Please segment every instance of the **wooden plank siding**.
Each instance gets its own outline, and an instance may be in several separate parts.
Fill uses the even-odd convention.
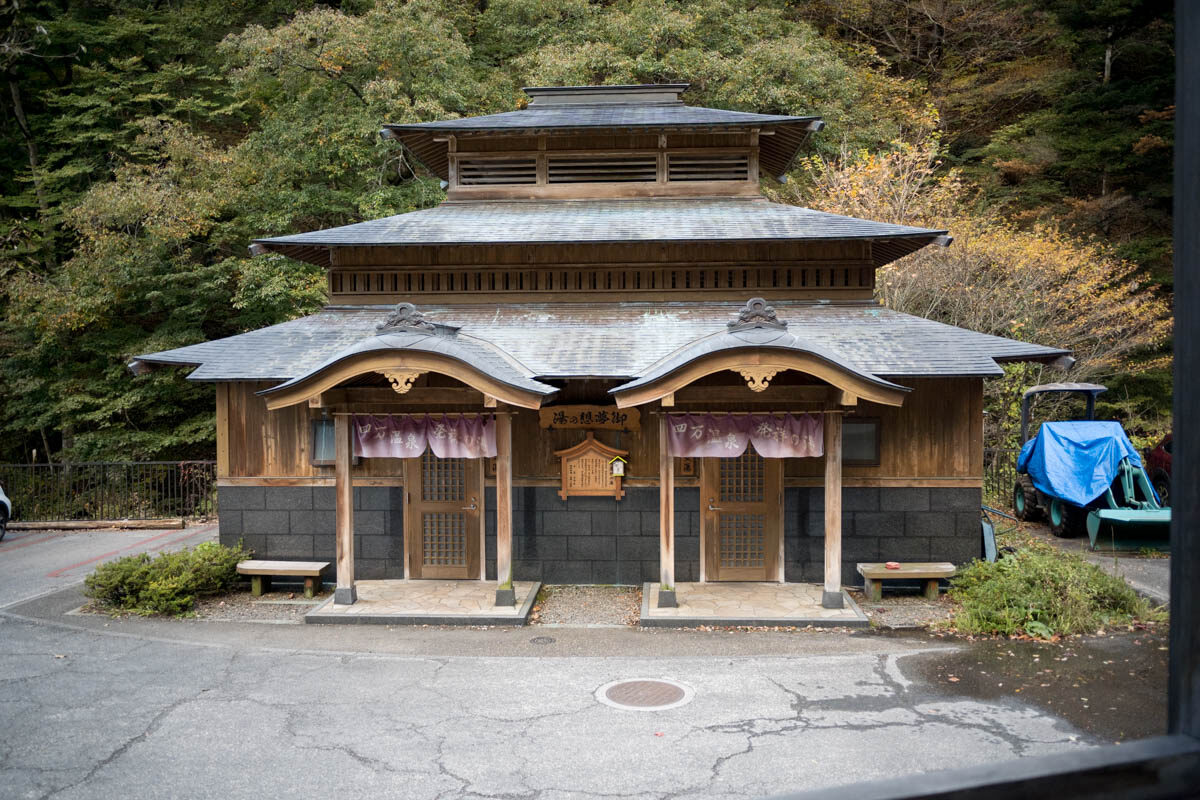
[[[913,389],[899,409],[862,402],[847,416],[881,420],[879,466],[844,466],[845,486],[980,486],[982,481],[982,378],[898,380]],[[287,484],[333,485],[334,467],[311,465],[310,421],[321,416],[321,410],[301,405],[268,412],[263,398],[254,394],[270,383],[228,383],[218,393],[218,453],[227,453],[227,466],[217,476],[227,484]],[[541,428],[537,411],[518,409],[512,413],[513,485],[559,485],[559,460],[553,452],[575,445],[586,436],[583,430]],[[657,486],[659,471],[656,408],[644,408],[641,429],[635,432],[596,430],[595,438],[607,445],[629,450],[626,486]],[[403,461],[396,459],[362,459],[351,471],[357,485],[402,485]],[[792,410],[798,412],[819,410],[818,402],[765,402],[757,396],[744,403],[698,404],[672,408],[673,412]],[[785,463],[786,486],[821,486],[824,472],[823,459],[788,459]],[[605,382],[582,381],[570,384],[558,402],[599,402]],[[697,477],[681,475],[676,469],[676,485],[697,485]],[[447,411],[485,412],[484,407],[450,406]],[[413,413],[419,409],[397,403],[393,411]],[[371,404],[373,413],[387,413],[387,405]]]

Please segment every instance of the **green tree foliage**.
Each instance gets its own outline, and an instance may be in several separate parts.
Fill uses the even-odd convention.
[[[211,387],[187,383],[181,370],[159,370],[135,378],[125,366],[135,355],[234,334],[309,313],[324,301],[324,277],[317,268],[276,256],[249,258],[245,246],[256,237],[327,227],[432,206],[443,197],[437,180],[376,135],[382,124],[513,110],[523,103],[522,84],[688,81],[690,103],[773,113],[822,113],[830,127],[812,145],[826,159],[923,139],[939,125],[928,104],[939,106],[947,151],[986,200],[1006,206],[1018,228],[1061,217],[1085,232],[1111,236],[1140,264],[1161,260],[1170,130],[1169,73],[1159,56],[1170,35],[1170,14],[1150,0],[1113,0],[1098,10],[1081,3],[963,0],[791,4],[782,0],[350,0],[326,4],[241,0],[0,1],[0,138],[0,383],[0,458],[25,460],[33,447],[58,459],[198,457],[214,452]],[[812,173],[796,170],[801,189],[814,186]]]
[[[879,52],[894,73],[925,85],[943,120],[948,158],[985,192],[981,199],[1023,224],[1061,223],[1078,234],[1102,236],[1161,284],[1171,281],[1170,230],[1174,100],[1174,31],[1172,5],[1168,0],[987,0],[860,2],[824,0],[806,7],[806,15],[830,34]]]

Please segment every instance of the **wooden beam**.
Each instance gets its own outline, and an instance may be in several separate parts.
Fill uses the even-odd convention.
[[[675,543],[674,526],[674,477],[673,473],[674,459],[669,455],[668,420],[666,415],[658,415],[658,435],[660,540],[660,588],[657,601],[658,607],[676,607],[674,548]]]
[[[478,475],[478,510],[479,548],[478,552],[479,570],[479,581],[486,581],[486,537],[486,471],[486,458],[481,458],[476,471]]]
[[[513,584],[512,549],[512,446],[511,417],[509,413],[501,412],[496,415],[497,458],[496,462],[497,530],[497,583],[496,606],[515,606],[515,597]]]
[[[226,383],[217,383],[216,388],[216,430],[217,462],[216,466],[218,479],[230,476],[230,454],[229,405],[230,385]]]
[[[488,395],[484,395],[483,400],[483,404],[485,408],[498,408],[498,401],[496,397]]]
[[[902,405],[910,389],[898,385],[879,382],[841,365],[830,362],[815,354],[800,350],[782,351],[759,350],[749,347],[744,349],[724,350],[703,355],[686,365],[643,385],[615,393],[614,398],[618,407],[625,408],[644,404],[659,400],[667,394],[675,393],[709,375],[727,370],[738,372],[780,372],[791,369],[814,377],[819,380],[869,401],[883,405],[898,407]]]
[[[675,391],[673,395],[675,404],[704,403],[708,404],[733,403],[767,403],[778,406],[794,403],[828,403],[833,401],[835,391],[841,397],[841,391],[824,385],[808,385],[804,386],[784,385],[772,385],[762,392],[753,392],[743,383],[737,386],[710,386],[698,387],[692,386]]]
[[[479,391],[496,397],[507,404],[527,408],[539,408],[546,397],[533,391],[509,385],[474,367],[438,353],[423,351],[405,351],[385,350],[363,352],[331,365],[286,388],[275,387],[263,395],[269,411],[304,403],[313,395],[329,391],[345,381],[366,374],[399,369],[443,374]],[[392,393],[396,398],[405,396]]]
[[[669,393],[661,398],[660,402],[663,407],[671,407],[675,405],[675,393]]]
[[[402,396],[390,388],[357,387],[353,388],[334,389],[323,392],[320,397],[325,406],[340,406],[360,404],[413,405],[427,404],[434,405],[450,404],[481,406],[486,398],[483,393],[474,389],[462,387],[414,387]]]
[[[825,414],[823,423],[825,468],[825,514],[824,539],[825,543],[824,586],[822,605],[827,608],[843,608],[843,598],[841,590],[842,554],[841,528],[842,510],[842,416],[838,414]]]
[[[354,582],[353,489],[351,479],[352,441],[352,428],[349,416],[337,416],[335,420],[335,488],[336,584],[334,603],[341,605],[353,604],[357,600]]]

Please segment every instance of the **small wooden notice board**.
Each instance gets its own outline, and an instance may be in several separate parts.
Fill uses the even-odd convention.
[[[561,488],[559,494],[564,500],[571,496],[612,496],[618,500],[625,495],[621,485],[622,477],[613,475],[612,459],[628,456],[628,451],[610,447],[594,439],[594,434],[589,431],[585,440],[570,448],[554,452],[561,458]]]

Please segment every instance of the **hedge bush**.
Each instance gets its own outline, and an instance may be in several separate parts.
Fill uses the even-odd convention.
[[[1121,579],[1109,574],[1075,554],[1063,552],[1043,543],[1028,543],[994,562],[976,561],[965,568],[953,579],[950,596],[961,605],[954,618],[954,625],[960,632],[972,634],[1028,635],[1043,639],[1058,635],[1090,633],[1105,627],[1147,618],[1155,614],[1151,606]]]
[[[160,614],[181,615],[192,611],[197,597],[227,592],[239,578],[235,566],[252,555],[240,543],[236,548],[206,541],[189,550],[161,554],[154,558],[144,553],[124,557],[101,565],[85,579],[85,594],[106,608],[146,615]]]

